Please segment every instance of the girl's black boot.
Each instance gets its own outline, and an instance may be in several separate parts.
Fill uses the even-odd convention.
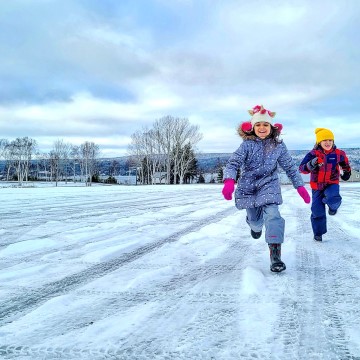
[[[286,265],[284,263],[281,259],[281,244],[268,244],[270,252],[270,270],[273,272],[280,272],[285,270],[286,269]]]

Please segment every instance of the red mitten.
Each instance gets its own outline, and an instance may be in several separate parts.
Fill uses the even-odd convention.
[[[317,158],[317,163],[320,168],[323,164],[323,162],[322,158],[318,157]]]
[[[235,180],[231,179],[226,179],[224,182],[224,186],[222,190],[222,193],[224,197],[226,200],[230,200],[232,199],[232,195],[234,191],[235,187]]]
[[[297,191],[299,194],[303,199],[305,203],[309,204],[311,199],[310,200],[310,196],[308,192],[304,186],[301,186],[297,188]]]

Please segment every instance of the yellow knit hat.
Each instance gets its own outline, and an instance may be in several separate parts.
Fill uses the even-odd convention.
[[[316,138],[316,142],[318,145],[321,141],[326,140],[334,140],[334,135],[332,131],[328,129],[324,128],[316,128],[315,130]]]

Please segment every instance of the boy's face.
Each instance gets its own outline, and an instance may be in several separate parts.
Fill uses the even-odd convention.
[[[271,130],[271,126],[269,123],[265,122],[256,122],[254,126],[255,135],[262,139],[265,139],[270,134]]]
[[[324,140],[320,142],[320,146],[325,150],[329,150],[333,147],[334,141],[329,139],[325,139],[327,140]]]

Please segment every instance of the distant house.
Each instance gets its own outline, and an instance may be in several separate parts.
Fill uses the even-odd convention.
[[[155,172],[153,178],[153,183],[156,184],[166,184],[167,178],[167,172]]]
[[[49,181],[52,180],[52,173],[49,171],[39,171],[38,174],[38,179],[41,180]]]
[[[217,183],[218,173],[206,173],[203,175],[205,179],[205,183]]]
[[[118,184],[127,185],[136,185],[137,183],[136,175],[127,175],[123,176],[121,175],[117,175],[119,176],[115,176],[115,178]]]

